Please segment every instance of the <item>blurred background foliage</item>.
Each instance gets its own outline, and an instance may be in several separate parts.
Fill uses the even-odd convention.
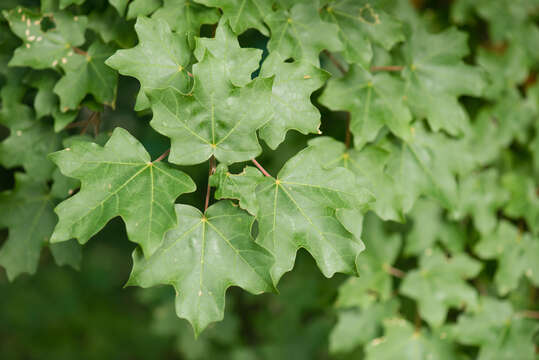
[[[346,276],[338,275],[330,279],[324,278],[309,255],[300,250],[294,271],[285,275],[279,285],[279,294],[264,294],[256,297],[233,287],[228,293],[225,320],[213,325],[195,340],[190,324],[174,315],[173,290],[168,287],[147,289],[123,288],[132,266],[131,253],[135,245],[128,242],[122,222],[115,218],[84,248],[81,271],[55,265],[46,248],[40,261],[39,270],[35,276],[22,275],[14,283],[8,283],[4,270],[0,267],[0,359],[185,359],[189,360],[216,359],[306,359],[361,359],[364,348],[351,344],[348,352],[330,355],[330,341],[339,342],[337,322],[339,286],[346,281]],[[460,19],[460,28],[468,33],[471,52],[468,62],[480,55],[488,67],[488,53],[499,51],[494,44],[492,30],[482,14],[477,14],[466,6],[467,1],[459,1],[459,7],[452,7],[455,2],[450,0],[413,0],[413,4],[432,31],[438,31]],[[149,125],[151,114],[133,112],[134,104],[139,85],[135,79],[120,76],[117,105],[114,110],[107,107],[102,115],[101,132],[106,133],[119,126],[127,129],[146,146],[153,159],[169,147],[168,140],[154,131]],[[309,137],[289,131],[286,141],[274,151],[266,147],[259,161],[273,174],[277,173],[285,161],[305,147]],[[322,133],[344,141],[345,115],[319,106],[322,116]],[[518,289],[509,295],[509,299],[516,308],[537,309],[537,289],[522,277]],[[525,168],[531,164],[527,150],[513,142],[510,149],[499,160],[502,169]],[[496,270],[496,260],[484,261],[485,268],[475,285],[481,292],[488,292],[493,283],[482,279],[492,279]],[[240,45],[265,49],[267,39],[255,30],[250,30],[240,36]],[[384,222],[384,232],[404,234],[408,240],[413,234],[413,222],[402,224]],[[19,41],[10,34],[6,23],[0,21],[0,46],[4,49],[18,47]],[[415,302],[405,296],[400,303],[400,313],[413,323],[418,321]],[[483,99],[463,97],[462,101],[472,119],[489,102]],[[91,0],[80,6],[81,13],[103,13],[109,8],[106,0]],[[202,208],[205,188],[199,185],[199,191],[181,197],[178,201]],[[189,174],[198,185],[207,182],[207,163],[188,168]],[[0,168],[0,191],[13,188],[15,169]],[[536,82],[537,64],[529,65],[517,85],[522,89]],[[10,9],[16,6],[40,6],[37,0],[1,0],[0,9]],[[394,267],[406,270],[417,268],[417,258],[400,256]],[[123,25],[128,30],[123,47],[129,47],[136,43],[132,30],[134,19]],[[377,326],[370,326],[365,339],[370,340],[381,333]],[[458,345],[473,359],[477,355],[477,348]],[[93,108],[89,101],[86,110],[79,113],[79,119],[85,119]],[[448,322],[456,321],[458,311],[450,310]],[[0,140],[8,136],[8,130],[0,126]],[[493,29],[502,33],[505,14],[499,13],[501,29]],[[331,69],[332,65],[327,58],[321,57],[324,67]],[[240,172],[245,164],[235,164],[231,170]],[[397,289],[402,280],[393,277],[393,288]],[[1,230],[0,245],[5,241],[7,230]],[[34,94],[29,91],[26,102],[30,105]],[[202,33],[207,36],[212,28],[204,27]],[[531,44],[530,48],[539,50],[539,43]],[[478,240],[472,236],[468,247]],[[70,133],[77,134],[79,130],[73,128]],[[531,21],[537,23],[539,13]],[[321,90],[311,97],[317,99]],[[522,162],[521,155],[529,159]]]

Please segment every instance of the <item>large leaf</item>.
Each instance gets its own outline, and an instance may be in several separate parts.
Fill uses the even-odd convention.
[[[146,88],[172,87],[182,92],[188,92],[190,83],[186,67],[190,64],[191,54],[185,35],[173,33],[167,23],[163,20],[154,20],[140,17],[135,25],[135,29],[139,38],[139,44],[131,49],[117,51],[113,56],[106,60],[106,64],[117,70],[123,75],[134,76],[141,84],[141,90],[138,96],[135,110],[142,110],[151,106],[145,93]]]
[[[483,259],[498,259],[498,267],[494,280],[497,286],[500,295],[506,295],[508,292],[517,288],[520,278],[525,274],[535,285],[539,285],[539,239],[533,236],[529,233],[523,233],[510,223],[506,221],[500,221],[496,230],[489,234],[483,235],[479,243],[478,242],[473,250]]]
[[[146,287],[162,284],[173,285],[176,291],[176,311],[179,317],[188,319],[197,335],[211,323],[222,319],[224,314],[225,292],[229,286],[239,286],[252,293],[256,294],[274,290],[269,271],[273,261],[270,254],[254,242],[251,236],[251,228],[254,218],[242,210],[235,207],[228,201],[221,201],[208,208],[204,214],[189,205],[176,205],[176,212],[178,219],[178,226],[167,233],[163,243],[150,258],[145,258],[139,249],[133,255],[134,267],[128,284]]]
[[[276,262],[272,269],[272,278],[276,284],[281,276],[293,267],[297,250],[304,248],[313,256],[325,277],[331,277],[336,271],[356,275],[356,258],[365,247],[360,239],[362,217],[360,210],[371,200],[370,193],[358,185],[353,174],[344,168],[324,169],[325,154],[312,147],[308,147],[289,160],[283,167],[276,178],[265,177],[256,188],[257,216],[259,223],[259,233],[257,242],[269,250],[274,256]]]
[[[70,148],[51,154],[52,160],[57,164],[64,175],[79,179],[81,183],[81,189],[77,194],[61,203],[55,210],[59,218],[52,237],[52,242],[62,242],[76,237],[82,245],[111,219],[120,215],[125,222],[129,239],[141,245],[145,255],[148,256],[158,248],[162,241],[165,232],[176,225],[173,205],[175,200],[180,194],[195,191],[195,184],[186,174],[162,162],[152,162],[149,155],[141,144],[125,130],[116,128],[111,138],[104,147],[88,142],[76,142]]]
[[[210,52],[206,51],[203,59],[193,67],[195,83],[192,93],[184,94],[173,88],[150,90],[148,94],[152,102],[153,118],[151,122],[152,127],[162,134],[171,138],[171,151],[169,159],[173,163],[185,165],[204,162],[213,155],[221,162],[230,163],[248,160],[258,155],[262,151],[255,132],[268,121],[271,113],[271,105],[266,101],[271,95],[272,78],[258,78],[241,87],[235,86],[222,71],[223,67],[222,60],[217,58]]]

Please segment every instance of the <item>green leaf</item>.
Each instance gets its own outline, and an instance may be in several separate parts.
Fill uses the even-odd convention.
[[[477,302],[476,290],[469,285],[464,280],[477,276],[483,265],[462,252],[448,259],[438,248],[432,249],[428,248],[420,258],[419,269],[413,270],[407,274],[400,286],[400,293],[417,301],[421,316],[431,327],[438,327],[444,323],[449,307],[475,306]]]
[[[160,133],[171,138],[171,152],[168,161],[183,165],[197,164],[205,161],[213,155],[221,162],[227,164],[248,160],[255,157],[262,152],[255,132],[268,121],[271,113],[271,105],[265,100],[270,97],[273,78],[258,78],[241,87],[235,86],[222,71],[222,60],[217,58],[210,52],[206,51],[204,58],[192,68],[196,82],[191,93],[184,94],[174,88],[148,90],[148,95],[152,103],[153,117],[150,125]]]
[[[257,214],[256,207],[257,206],[255,192],[257,186],[263,179],[263,175],[258,169],[249,166],[245,167],[242,173],[238,174],[231,174],[226,166],[220,163],[217,167],[216,172],[210,177],[210,185],[216,187],[215,198],[218,199],[238,199],[240,207],[246,210],[253,215]]]
[[[354,146],[361,149],[365,144],[374,140],[381,129],[386,126],[397,136],[407,141],[411,138],[410,125],[412,116],[403,99],[404,89],[404,83],[396,78],[384,73],[373,75],[358,66],[352,66],[344,77],[331,79],[320,100],[322,104],[335,111],[350,111],[350,129],[354,136]]]
[[[217,9],[204,6],[196,3],[190,0],[164,0],[163,6],[158,9],[153,13],[152,18],[165,20],[168,23],[172,30],[180,34],[186,34],[190,40],[194,36],[198,36],[200,32],[200,29],[203,24],[213,24],[219,22],[219,13]]]
[[[16,182],[13,190],[0,193],[0,211],[2,215],[0,219],[0,228],[9,228],[9,235],[7,241],[0,250],[0,265],[6,269],[8,278],[11,282],[22,273],[34,274],[37,268],[42,247],[49,239],[57,219],[53,211],[54,204],[47,192],[46,183],[33,181],[27,174],[17,173],[15,176]]]
[[[273,285],[269,274],[269,270],[273,261],[269,253],[255,243],[251,237],[251,228],[254,218],[226,201],[220,201],[208,208],[204,214],[189,205],[176,205],[176,212],[179,226],[166,233],[163,243],[151,257],[144,258],[140,250],[136,250],[133,254],[134,267],[128,285],[136,285],[146,287],[162,284],[172,285],[176,291],[176,313],[191,322],[196,336],[211,323],[222,319],[224,314],[225,292],[229,286],[238,286],[252,293],[257,294],[273,290]]]
[[[36,121],[31,126],[20,128],[11,128],[11,133],[9,137],[0,143],[0,163],[9,169],[18,166],[23,166],[27,174],[34,179],[43,180],[49,179],[54,168],[54,164],[46,158],[48,154],[60,148],[61,142],[61,137],[53,131],[52,127],[41,121]]]
[[[158,248],[162,241],[164,233],[176,224],[173,208],[174,201],[180,194],[195,191],[195,185],[187,175],[164,163],[150,161],[150,157],[142,145],[124,129],[116,128],[112,136],[105,146],[101,147],[95,143],[75,142],[72,147],[50,155],[51,159],[57,164],[63,174],[81,180],[81,189],[77,194],[58,205],[55,210],[60,218],[52,236],[52,242],[59,242],[77,238],[81,244],[86,243],[90,237],[97,233],[109,220],[120,215],[125,222],[129,239],[141,245],[145,255],[149,256]]]
[[[161,0],[134,0],[130,2],[126,18],[129,20],[132,19],[136,19],[137,17],[148,16],[156,10],[161,7]]]
[[[338,34],[338,27],[334,24],[327,23],[321,20],[317,7],[312,4],[297,4],[289,10],[273,12],[268,15],[265,20],[269,27],[272,35],[267,45],[269,52],[277,52],[282,59],[292,58],[297,61],[302,60],[318,66],[319,62],[318,57],[321,50],[338,51],[344,49]]]
[[[73,16],[66,12],[57,12],[45,17],[42,14],[33,12],[19,7],[3,14],[10,23],[11,30],[25,43],[15,50],[14,55],[9,64],[11,66],[27,66],[37,69],[53,68],[67,60],[69,54],[73,54],[73,48],[81,45],[85,42],[84,33],[87,23],[87,18],[84,16]],[[46,18],[55,22],[55,27],[45,32],[41,28],[41,21]]]
[[[364,345],[381,334],[381,329],[382,321],[387,318],[393,317],[397,314],[398,304],[397,300],[393,299],[384,303],[376,303],[371,306],[361,310],[356,308],[348,309],[339,312],[337,323],[330,333],[329,342],[329,349],[331,353],[335,353],[350,352],[360,345]]]
[[[50,250],[56,264],[60,266],[68,265],[77,270],[80,270],[80,264],[82,260],[82,249],[81,245],[74,240],[64,242],[60,243],[50,244]]]
[[[140,17],[135,25],[135,29],[139,38],[139,44],[131,49],[119,50],[104,63],[117,70],[120,74],[134,77],[141,82],[141,89],[134,109],[138,111],[148,108],[150,104],[144,90],[149,88],[172,87],[181,92],[187,92],[190,84],[188,73],[186,68],[189,64],[191,56],[190,50],[185,35],[173,33],[167,23],[163,20],[154,20]]]
[[[394,359],[411,360],[451,360],[464,359],[457,352],[455,347],[446,337],[443,332],[441,334],[433,333],[425,328],[420,329],[416,329],[408,322],[399,318],[386,320],[384,323],[385,333],[383,337],[375,339],[366,347],[366,360],[390,360]]]
[[[335,0],[330,2],[321,12],[322,19],[328,22],[335,23],[339,29],[339,37],[344,45],[344,49],[343,54],[347,62],[359,64],[366,67],[370,64],[373,54],[371,42],[381,46],[386,50],[390,50],[395,44],[404,40],[401,23],[381,9],[381,1],[349,0],[339,1]]]
[[[219,67],[215,71],[225,75],[226,79],[236,86],[244,86],[250,82],[252,73],[258,69],[262,55],[262,51],[258,49],[248,48],[241,48],[237,38],[233,33],[228,23],[221,21],[217,26],[214,38],[196,38],[196,47],[194,54],[199,62],[203,61],[206,51],[209,51],[215,58],[220,60],[215,64]]]
[[[271,4],[264,0],[194,0],[199,3],[211,7],[217,7],[221,9],[223,13],[222,18],[230,23],[233,31],[238,35],[250,28],[254,28],[264,35],[268,36],[268,31],[264,24],[263,20],[266,15],[271,12]]]
[[[461,219],[468,215],[474,219],[474,225],[481,234],[487,234],[493,231],[496,227],[498,221],[497,214],[498,209],[502,207],[509,198],[508,193],[501,185],[498,173],[495,169],[489,169],[479,173],[471,173],[460,181],[459,188],[459,201],[458,208],[454,214],[457,219]]]
[[[114,107],[115,106],[117,87],[117,72],[105,65],[104,61],[114,52],[114,48],[97,41],[90,46],[86,55],[74,54],[63,61],[61,65],[66,74],[54,87],[54,91],[60,98],[61,107],[64,112],[67,109],[75,109],[87,94],[92,94],[97,102]]]
[[[86,1],[87,0],[59,0],[59,3],[60,9],[63,9],[73,4],[78,5],[80,5]]]
[[[404,50],[407,65],[402,74],[406,82],[406,93],[407,101],[416,115],[420,117],[426,117],[433,130],[437,131],[442,129],[453,135],[458,135],[466,132],[469,127],[468,115],[458,101],[458,97],[462,95],[481,96],[486,86],[483,74],[479,68],[464,64],[461,59],[468,54],[467,36],[453,27],[438,34],[430,34],[421,29],[414,31],[410,40],[405,46]]]
[[[537,358],[533,338],[539,327],[536,321],[522,318],[519,314],[514,312],[509,302],[487,297],[482,297],[479,306],[460,316],[454,328],[454,332],[459,342],[468,345],[479,345],[480,349],[477,360],[504,360],[516,358],[524,360],[533,360]]]
[[[465,229],[454,222],[450,222],[443,216],[443,210],[438,203],[431,200],[421,199],[415,203],[410,215],[413,220],[413,226],[406,239],[406,245],[403,253],[408,256],[413,255],[419,255],[429,248],[433,248],[438,240],[447,249],[452,253],[458,253],[463,251],[466,241],[466,236]]]
[[[94,11],[89,14],[88,19],[88,28],[91,29],[106,43],[113,41],[122,48],[129,48],[134,46],[136,42],[136,35],[133,31],[133,24],[118,16],[117,10],[110,6],[103,12]]]
[[[505,296],[508,292],[517,288],[520,278],[525,274],[533,284],[539,285],[539,239],[535,238],[529,233],[522,233],[517,228],[506,221],[502,219],[494,232],[490,234],[486,234],[482,236],[480,242],[474,247],[474,251],[483,259],[494,259],[498,260],[498,267],[494,280],[500,295]]]
[[[259,133],[261,138],[266,141],[270,148],[274,149],[285,140],[286,133],[290,130],[296,130],[303,134],[320,133],[320,111],[311,103],[310,98],[313,92],[321,87],[329,77],[328,73],[304,61],[296,61],[292,63],[286,63],[276,52],[266,57],[259,76],[266,77],[275,76],[272,89],[271,101],[273,109],[273,113],[269,121],[261,128]]]
[[[336,271],[356,275],[356,258],[365,247],[360,239],[362,217],[360,211],[371,199],[370,193],[358,185],[352,173],[344,168],[324,169],[324,154],[311,147],[307,147],[292,158],[283,166],[276,179],[267,177],[256,187],[257,217],[259,224],[259,234],[256,241],[274,254],[275,262],[271,272],[275,284],[283,274],[291,270],[294,264],[297,250],[304,248],[313,256],[324,276],[331,277]]]
[[[510,172],[502,176],[502,185],[509,193],[509,200],[503,211],[509,216],[516,218],[523,217],[531,230],[535,234],[539,234],[539,196],[535,181],[530,177],[520,172]]]
[[[358,256],[357,263],[357,268],[359,277],[351,277],[344,282],[339,289],[339,294],[335,305],[343,308],[348,307],[361,307],[367,310],[375,301],[388,301],[393,295],[393,281],[389,272],[399,253],[402,242],[400,234],[389,234],[384,230],[382,221],[372,214],[367,214],[364,221],[362,239],[365,244],[366,250]]]

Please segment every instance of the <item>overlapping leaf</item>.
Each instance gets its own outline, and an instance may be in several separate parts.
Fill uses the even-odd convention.
[[[130,240],[139,244],[147,257],[154,252],[162,242],[164,233],[176,224],[173,206],[175,200],[180,194],[195,191],[195,185],[186,174],[168,165],[158,162],[153,163],[143,146],[125,130],[117,128],[105,146],[101,147],[95,143],[81,142],[74,143],[70,148],[51,154],[52,160],[57,164],[64,175],[81,180],[81,189],[77,194],[61,203],[55,210],[59,218],[52,237],[52,242],[62,242],[76,237],[82,245],[111,219],[120,215],[126,223],[127,231]]]
[[[477,302],[477,296],[476,291],[464,281],[475,276],[481,271],[482,264],[462,252],[448,259],[438,248],[426,250],[420,258],[419,268],[408,273],[401,285],[400,293],[418,301],[419,311],[423,319],[433,327],[439,327],[445,320],[449,307],[475,306]]]
[[[213,155],[222,163],[230,163],[248,160],[258,155],[261,151],[256,134],[257,130],[267,122],[271,114],[271,105],[266,101],[271,95],[272,78],[258,78],[241,87],[235,86],[222,71],[223,67],[222,59],[215,57],[210,51],[206,51],[202,60],[193,67],[195,83],[192,93],[184,94],[174,88],[148,90],[154,116],[151,122],[152,127],[162,134],[171,138],[171,152],[169,158],[171,162],[179,164],[197,164],[205,161]]]
[[[344,77],[331,79],[320,100],[322,104],[335,111],[350,111],[350,129],[354,136],[354,143],[357,148],[361,148],[367,143],[373,141],[381,129],[386,126],[396,135],[405,140],[410,139],[410,123],[412,116],[403,99],[404,89],[404,83],[396,78],[384,73],[374,75],[358,66],[352,66]]]
[[[401,25],[398,21],[384,11],[381,5],[382,1],[348,0],[335,0],[329,2],[321,11],[323,19],[328,22],[335,23],[339,29],[339,37],[344,45],[344,49],[343,53],[346,60],[351,63],[357,63],[367,68],[373,56],[372,43],[379,45],[389,51],[396,43],[404,40]]]
[[[325,169],[322,164],[326,161],[326,155],[315,148],[308,147],[289,160],[280,171],[276,178],[264,178],[256,188],[257,216],[259,223],[259,234],[257,241],[274,255],[276,262],[272,269],[272,278],[276,284],[281,276],[293,267],[297,250],[303,247],[313,256],[325,277],[330,277],[336,272],[356,274],[356,258],[365,247],[359,239],[361,231],[361,210],[371,198],[370,193],[360,186],[351,172],[343,168]]]
[[[122,74],[135,77],[141,84],[141,89],[137,98],[135,110],[142,110],[151,106],[144,91],[148,88],[171,87],[185,93],[189,90],[190,82],[187,70],[191,58],[191,54],[185,35],[173,33],[167,23],[163,20],[154,20],[140,17],[135,25],[135,29],[139,38],[139,44],[131,49],[118,51],[106,61],[107,65],[117,70]]]
[[[255,28],[263,34],[268,36],[268,31],[263,21],[264,17],[271,11],[271,5],[269,2],[262,0],[194,0],[199,3],[211,7],[219,7],[223,13],[222,20],[228,20],[234,32],[238,35],[250,28]]]
[[[151,257],[145,258],[139,249],[133,255],[134,267],[128,284],[146,287],[162,284],[173,285],[177,292],[176,309],[178,316],[185,318],[192,324],[196,335],[211,323],[223,319],[226,288],[235,285],[255,294],[274,290],[269,271],[273,261],[270,254],[254,242],[251,236],[251,228],[254,218],[242,210],[235,207],[228,201],[222,201],[213,205],[203,214],[195,208],[185,205],[176,205],[176,212],[178,219],[178,226],[167,233],[162,244]]]
[[[165,20],[169,25],[173,31],[181,34],[186,33],[190,39],[194,36],[199,36],[200,28],[203,24],[213,24],[218,22],[219,18],[219,13],[217,9],[204,6],[196,3],[191,0],[164,0],[163,5],[153,13],[152,18],[161,19]]]

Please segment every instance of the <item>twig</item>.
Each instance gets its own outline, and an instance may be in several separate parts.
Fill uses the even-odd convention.
[[[393,267],[388,264],[384,264],[384,270],[388,273],[398,278],[404,278],[406,275],[407,274],[403,271],[399,269]]]
[[[257,161],[253,158],[251,160],[258,169],[267,177],[271,177],[271,176]]]
[[[73,51],[78,54],[85,56],[88,56],[88,53],[85,51],[77,47],[72,47]]]
[[[215,157],[212,155],[209,160],[209,171],[207,188],[204,211],[206,211],[209,205],[210,193],[211,193],[210,176],[215,172],[216,166]]]
[[[393,71],[395,72],[402,71],[404,67],[402,66],[374,66],[370,68],[371,73],[372,72],[383,71]]]
[[[517,313],[517,314],[523,317],[533,319],[539,319],[539,311],[528,310],[524,310]]]
[[[347,149],[350,148],[351,139],[350,124],[351,116],[350,112],[347,112],[346,115],[346,125],[345,142],[345,146]]]
[[[156,159],[153,161],[154,163],[158,162],[162,160],[169,155],[170,151],[170,148],[167,150]]]
[[[347,72],[347,71],[341,63],[335,58],[332,53],[324,49],[324,53],[330,60],[339,70],[342,74],[346,74]]]

